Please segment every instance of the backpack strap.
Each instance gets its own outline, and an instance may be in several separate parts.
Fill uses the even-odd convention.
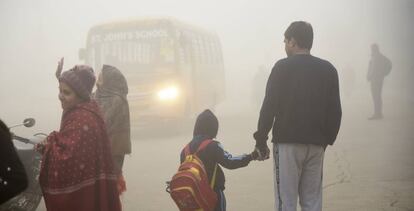
[[[192,154],[195,154],[201,151],[206,148],[209,144],[213,142],[211,139],[207,139],[203,141],[202,142],[199,146],[197,150]],[[214,170],[212,178],[210,185],[210,186],[213,190],[215,185],[217,172],[218,164],[215,164]],[[185,156],[191,154],[190,148],[190,144],[187,144],[185,148],[184,147],[184,152]]]
[[[202,141],[202,142],[199,146],[195,153],[193,154],[196,154],[201,151],[205,149],[209,144],[213,142],[211,139],[209,139]]]
[[[185,156],[186,156],[190,154],[196,154],[201,151],[205,149],[209,144],[213,142],[211,139],[205,139],[207,140],[203,140],[197,149],[194,153],[191,153],[190,148],[190,144],[187,144],[185,148],[184,147],[184,152]]]
[[[206,148],[209,144],[213,142],[212,140],[208,139],[206,140],[204,140],[200,145],[197,150],[194,154],[199,153],[197,152],[201,151]],[[210,186],[214,191],[214,188],[216,180],[216,175],[218,166],[217,162],[215,165],[213,174]]]
[[[184,149],[184,155],[186,156],[190,154],[190,144],[187,144],[185,148]]]
[[[214,191],[214,188],[216,180],[216,176],[218,165],[216,162],[214,169],[213,175],[210,186]]]

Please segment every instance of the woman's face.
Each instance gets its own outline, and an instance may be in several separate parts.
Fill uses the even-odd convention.
[[[60,82],[59,85],[59,100],[61,101],[61,105],[63,110],[67,110],[73,107],[82,101],[72,89],[70,86],[69,86],[64,82]]]

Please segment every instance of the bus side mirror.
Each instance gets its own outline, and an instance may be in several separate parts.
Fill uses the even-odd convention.
[[[80,60],[86,60],[86,49],[84,48],[80,48],[78,54]]]

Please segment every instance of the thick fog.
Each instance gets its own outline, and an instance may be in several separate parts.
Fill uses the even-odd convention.
[[[14,123],[27,116],[33,116],[39,118],[39,126],[52,123],[57,127],[60,116],[60,110],[57,98],[57,84],[53,74],[59,57],[65,57],[65,70],[81,62],[78,58],[78,49],[85,47],[88,30],[96,24],[139,17],[172,17],[216,32],[221,40],[223,50],[226,75],[226,91],[228,100],[244,102],[235,104],[237,111],[247,106],[252,86],[251,79],[262,64],[268,73],[274,63],[285,56],[283,40],[283,34],[288,25],[294,20],[304,20],[313,24],[315,36],[312,54],[331,61],[343,77],[347,67],[355,72],[355,85],[353,92],[366,92],[368,88],[365,77],[370,56],[370,44],[378,43],[383,53],[389,56],[394,65],[394,72],[387,82],[387,90],[393,89],[398,93],[402,92],[411,96],[409,82],[413,78],[411,53],[414,45],[411,39],[413,35],[412,13],[414,4],[410,1],[325,1],[309,2],[291,1],[287,2],[275,1],[263,1],[256,3],[249,1],[161,1],[70,1],[60,2],[43,0],[39,1],[11,1],[5,0],[0,3],[1,7],[0,20],[2,31],[0,35],[1,48],[0,53],[1,89],[0,93],[1,105],[1,117],[8,123]],[[341,81],[341,85],[346,86],[347,81]],[[40,127],[45,130],[52,126]]]
[[[387,134],[398,133],[406,140],[413,141],[414,95],[413,89],[414,75],[414,2],[410,0],[382,1],[374,0],[324,1],[229,0],[225,1],[215,0],[204,1],[184,0],[173,1],[165,0],[144,1],[140,0],[93,0],[89,1],[79,0],[64,1],[42,0],[35,1],[11,0],[0,0],[0,7],[0,88],[0,118],[10,125],[19,123],[26,117],[35,117],[38,125],[30,129],[18,128],[16,132],[28,136],[35,132],[43,132],[48,133],[59,128],[61,113],[60,103],[58,99],[58,84],[55,77],[56,66],[59,58],[65,57],[64,71],[82,62],[78,57],[79,48],[85,48],[88,30],[96,24],[147,17],[170,17],[215,32],[219,37],[222,47],[224,62],[226,99],[217,106],[216,110],[218,117],[223,119],[230,118],[221,129],[222,137],[238,137],[234,135],[225,135],[227,130],[245,129],[247,136],[242,138],[243,146],[237,148],[237,141],[229,142],[226,146],[237,153],[242,153],[253,148],[254,144],[251,134],[255,131],[261,100],[252,96],[254,88],[253,78],[262,66],[267,76],[276,61],[286,57],[283,40],[285,31],[291,22],[301,19],[312,24],[314,32],[314,40],[312,54],[330,61],[337,69],[340,77],[341,97],[344,112],[343,125],[351,125],[357,123],[363,125],[372,123],[365,120],[372,114],[372,102],[369,84],[366,79],[370,54],[370,45],[377,42],[382,53],[392,60],[393,68],[391,74],[386,79],[383,92],[385,122],[389,121]],[[347,130],[341,130],[339,137],[342,143],[346,143],[346,137],[359,136],[358,140],[371,139],[369,135],[355,127],[349,126]],[[133,207],[133,196],[127,194],[125,202],[131,210],[157,210],[154,205],[139,205],[140,199]],[[139,153],[140,143],[151,145],[150,137],[135,135],[133,128],[133,144]],[[180,149],[191,137],[191,123],[189,129],[175,139],[182,138],[173,149]],[[149,165],[146,158],[135,160],[133,153],[130,162],[126,167]],[[414,187],[413,168],[397,170],[406,173],[409,186]],[[241,127],[232,120],[237,116],[246,116],[248,123]],[[228,198],[232,203],[243,202],[243,198],[233,196],[229,186]],[[172,146],[168,136],[154,144]],[[169,158],[177,165],[179,151],[165,153],[175,157]],[[412,156],[406,155],[403,161],[396,158],[395,162],[413,162]],[[267,161],[266,172],[271,176],[271,161]],[[172,166],[170,173],[161,178],[169,178],[177,166]],[[230,182],[238,173],[227,173]],[[130,173],[131,177],[140,177],[140,173]],[[148,190],[150,194],[158,195],[156,190]],[[142,189],[137,196],[146,197]],[[404,190],[413,194],[413,188],[408,188]],[[134,192],[134,183],[131,179],[131,191]],[[382,148],[377,152],[386,153],[386,149]],[[265,81],[260,89],[264,92]],[[273,185],[270,177],[268,187]],[[237,205],[228,205],[236,210]],[[368,152],[370,146],[363,146]],[[141,186],[148,189],[152,186]],[[353,119],[356,115],[361,118]],[[411,151],[413,145],[409,144]]]

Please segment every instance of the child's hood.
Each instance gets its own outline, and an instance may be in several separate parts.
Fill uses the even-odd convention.
[[[212,139],[216,137],[218,132],[218,127],[219,125],[217,117],[208,109],[204,111],[198,116],[194,127],[193,136],[205,136],[208,138]]]

